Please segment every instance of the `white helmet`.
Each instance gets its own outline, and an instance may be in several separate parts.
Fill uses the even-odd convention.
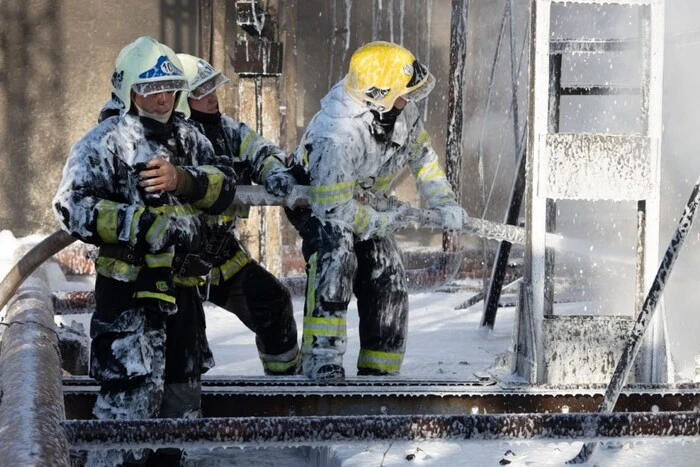
[[[131,105],[131,95],[132,91],[144,96],[160,92],[179,92],[175,105],[175,110],[189,116],[189,108],[186,103],[186,95],[189,89],[188,83],[182,70],[182,65],[173,50],[149,36],[142,36],[123,48],[115,61],[115,70],[112,76],[113,98],[119,101],[122,114],[128,113]]]
[[[190,98],[196,99],[200,99],[208,95],[225,83],[229,82],[229,78],[224,75],[206,61],[198,57],[187,54],[181,53],[177,55],[182,64],[185,75],[189,83]]]

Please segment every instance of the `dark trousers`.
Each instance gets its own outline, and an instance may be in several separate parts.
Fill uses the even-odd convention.
[[[394,235],[357,242],[351,230],[330,223],[310,222],[303,234],[303,250],[307,264],[307,289],[302,350],[304,373],[314,375],[314,369],[328,363],[341,365],[346,346],[346,314],[352,291],[356,297],[360,321],[359,328],[361,348],[357,364],[359,374],[395,374],[399,372],[405,350],[408,319],[408,295],[404,268]]]
[[[297,331],[290,292],[276,277],[255,261],[251,261],[227,281],[211,287],[209,297],[211,302],[235,314],[256,336],[256,343],[266,374],[295,374],[298,356]]]
[[[135,284],[119,281],[99,275],[96,279],[96,309],[90,324],[91,344],[90,373],[100,384],[100,391],[92,413],[99,419],[140,419],[166,417],[195,418],[200,416],[201,375],[215,364],[206,337],[206,327],[201,299],[194,287],[176,287],[177,314],[169,316],[142,304],[134,298]],[[117,464],[124,460],[120,451],[99,451],[90,456],[92,463]],[[142,461],[148,452],[134,451],[125,456],[127,461]]]

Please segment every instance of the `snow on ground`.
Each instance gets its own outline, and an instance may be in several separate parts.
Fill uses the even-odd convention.
[[[568,443],[545,441],[532,441],[515,443],[470,441],[431,441],[403,442],[388,443],[348,443],[310,451],[302,449],[219,449],[212,452],[193,453],[188,465],[224,465],[295,466],[309,465],[347,467],[394,467],[416,465],[453,467],[510,465],[515,466],[563,465],[578,453],[582,442]],[[454,309],[472,294],[435,292],[410,295],[409,332],[406,356],[401,376],[415,378],[473,379],[475,373],[485,372],[507,352],[511,339],[514,308],[499,308],[493,332],[488,333],[480,329],[481,309],[478,305],[467,311]],[[217,363],[209,375],[263,375],[255,348],[253,335],[232,315],[218,307],[206,306],[208,332]],[[695,440],[643,440],[639,442],[597,450],[588,465],[609,466],[700,466],[700,443]],[[355,375],[355,362],[359,349],[357,307],[353,300],[348,313],[348,345],[344,365],[348,375]],[[297,323],[302,323],[303,297],[294,297]],[[321,451],[322,462],[314,463],[314,453]],[[511,450],[515,455],[504,455]]]
[[[491,441],[427,441],[403,442],[349,443],[314,448],[300,447],[257,449],[253,448],[202,449],[190,452],[185,465],[194,466],[225,466],[229,465],[298,467],[305,466],[359,467],[392,467],[416,465],[451,467],[512,465],[517,466],[563,465],[578,452],[582,442],[527,441],[510,443]],[[411,294],[407,350],[402,372],[403,377],[434,379],[472,379],[474,374],[486,371],[507,352],[511,339],[514,308],[499,308],[494,331],[485,332],[479,328],[481,310],[478,305],[469,310],[456,310],[455,306],[467,299],[473,293],[433,293]],[[209,338],[218,365],[207,374],[213,376],[236,375],[263,375],[252,335],[234,315],[207,303],[206,309]],[[609,466],[700,466],[700,444],[697,439],[641,439],[637,442],[597,450],[588,465]],[[355,362],[359,349],[357,307],[353,300],[348,313],[348,347],[344,364],[347,375],[355,375]],[[90,281],[67,282],[56,265],[49,268],[53,288],[57,290],[90,289]],[[9,233],[0,232],[0,255],[0,269],[3,274],[11,266],[10,253],[18,243]],[[295,297],[294,304],[300,337],[302,319],[303,297]],[[83,324],[88,330],[88,317],[83,314],[56,318],[68,324],[74,320]]]
[[[512,331],[513,308],[500,310],[493,333],[483,333],[479,327],[481,311],[455,310],[455,307],[471,295],[444,293],[415,294],[410,296],[409,335],[402,376],[409,377],[458,379],[473,378],[475,372],[480,372],[491,365],[498,354],[506,351]],[[218,307],[206,305],[207,329],[217,364],[207,375],[263,375],[255,346],[253,334],[242,325],[235,316]],[[348,311],[348,344],[344,364],[347,375],[354,375],[356,371],[356,361],[359,350],[359,338],[357,308],[353,300]],[[294,308],[300,339],[302,322],[303,297],[294,297]]]

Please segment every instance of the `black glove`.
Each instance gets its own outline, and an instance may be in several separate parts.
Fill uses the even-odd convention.
[[[155,311],[171,315],[177,312],[175,292],[175,287],[173,282],[172,265],[174,256],[172,247],[161,252],[155,253],[149,253],[144,256],[146,263],[142,266],[135,283],[136,289],[134,296],[142,306]]]
[[[264,182],[264,186],[269,193],[279,197],[284,197],[290,194],[293,188],[297,183],[295,178],[288,169],[281,167],[280,168],[274,169],[266,178]]]

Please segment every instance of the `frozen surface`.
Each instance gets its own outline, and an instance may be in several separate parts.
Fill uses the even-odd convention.
[[[392,443],[349,443],[319,448],[292,447],[281,449],[201,448],[189,452],[185,465],[196,466],[324,466],[343,467],[427,465],[436,466],[492,466],[505,465],[520,466],[561,465],[577,454],[582,442],[564,443],[546,441],[506,442],[404,441]],[[466,379],[486,370],[502,371],[502,367],[492,366],[500,360],[510,346],[514,308],[499,308],[493,333],[480,330],[481,308],[478,304],[469,310],[454,310],[474,293],[434,293],[411,294],[408,345],[402,373],[404,377],[432,379]],[[245,328],[236,317],[217,307],[206,304],[208,333],[218,365],[208,375],[263,375],[252,333]],[[697,440],[659,439],[639,438],[639,442],[622,444],[597,450],[588,465],[609,466],[700,466],[700,444]],[[353,376],[359,347],[357,310],[353,300],[348,315],[348,348],[344,364],[348,374]],[[51,286],[58,291],[90,288],[85,280],[67,282],[58,268],[52,268]],[[4,247],[0,262],[3,272],[9,268],[9,256],[17,241],[5,232],[0,232],[0,242]],[[68,323],[76,321],[88,327],[88,315],[68,315],[56,319]],[[302,297],[295,297],[294,302],[296,320],[301,327],[303,302]],[[690,376],[695,368],[689,367],[682,370]]]

